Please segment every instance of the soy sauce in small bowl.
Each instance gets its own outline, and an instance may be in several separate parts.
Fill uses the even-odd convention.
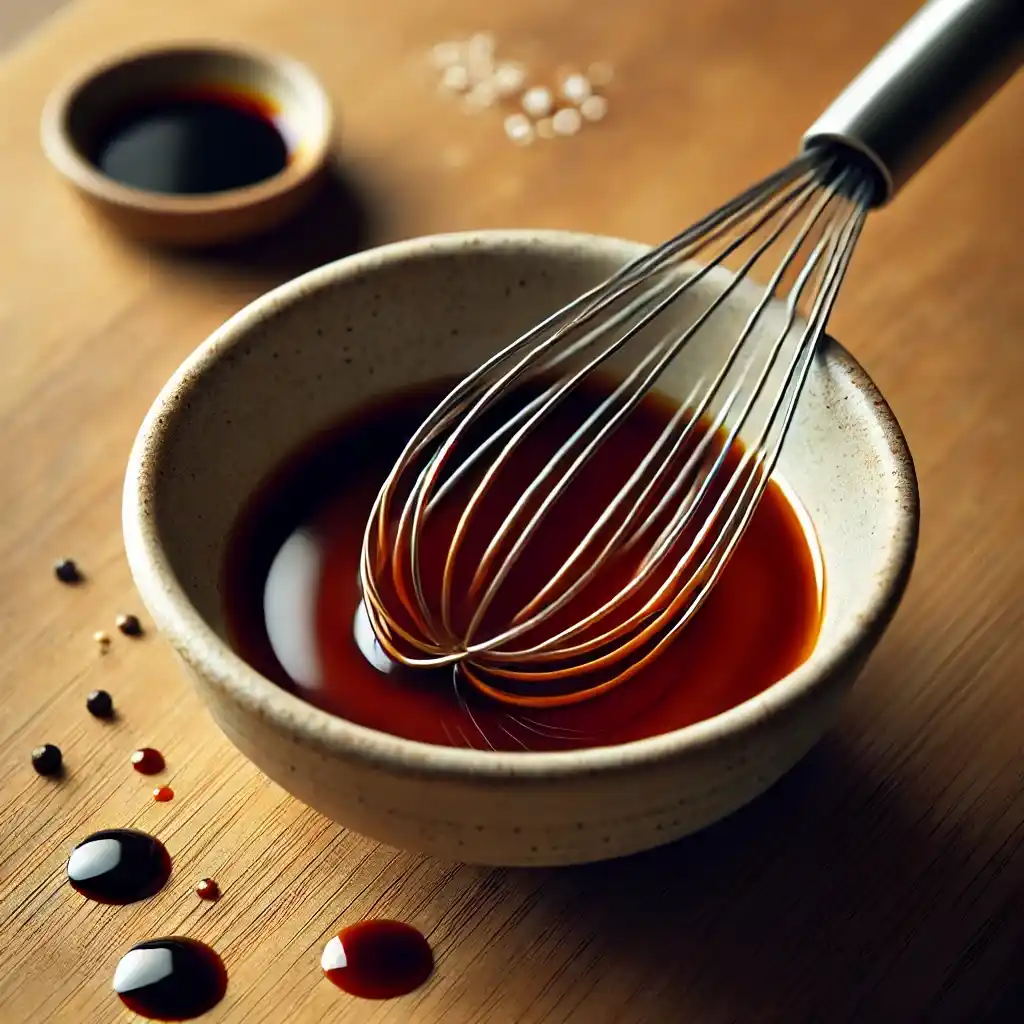
[[[44,108],[41,130],[43,147],[53,165],[81,195],[125,233],[160,245],[213,246],[269,230],[295,214],[312,196],[326,166],[331,132],[331,107],[322,87],[308,69],[288,58],[229,48],[184,46],[148,50],[109,61],[75,77],[56,90]]]
[[[142,100],[114,114],[103,131],[98,132],[89,155],[96,167],[107,176],[131,188],[176,195],[203,195],[251,186],[280,174],[289,165],[289,145],[278,123],[279,113],[270,99],[223,87],[196,87],[189,89],[180,88]]]

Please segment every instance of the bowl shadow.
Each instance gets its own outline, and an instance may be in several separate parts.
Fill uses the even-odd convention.
[[[387,239],[385,218],[388,207],[358,168],[335,159],[326,166],[323,179],[309,205],[290,220],[275,229],[243,241],[203,248],[145,247],[146,256],[158,260],[167,271],[179,274],[192,285],[221,285],[239,281],[255,295],[315,268],[381,243]],[[123,238],[124,243],[142,249],[142,243]]]
[[[914,806],[897,777],[878,776],[841,725],[767,794],[722,823],[670,846],[616,861],[553,871],[511,873],[512,887],[538,891],[561,908],[559,928],[570,932],[564,944],[589,962],[617,963],[599,1002],[592,992],[581,1020],[598,1021],[803,1022],[1024,1021],[1024,984],[1020,981],[1024,950],[1024,860],[1004,843],[1000,863],[970,864],[970,845],[958,826],[930,806]],[[878,686],[905,676],[907,664],[889,644],[866,670]],[[635,979],[634,991],[622,992],[623,977]]]
[[[375,202],[366,183],[357,177],[353,169],[335,160],[327,165],[322,182],[310,205],[290,221],[275,230],[246,241],[212,248],[192,257],[204,262],[229,264],[277,280],[285,280],[332,261],[354,253],[376,243],[382,212]]]

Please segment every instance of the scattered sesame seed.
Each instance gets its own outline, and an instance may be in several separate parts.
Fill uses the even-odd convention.
[[[574,108],[568,107],[560,110],[553,116],[552,127],[556,135],[563,136],[569,136],[578,133],[582,126],[582,118],[580,112]]]
[[[587,77],[592,85],[600,87],[607,85],[614,79],[614,69],[611,64],[605,61],[599,61],[590,64],[587,69]]]
[[[603,96],[592,95],[580,104],[579,110],[584,119],[591,122],[596,122],[601,120],[606,116],[608,108],[607,100]]]
[[[466,67],[460,64],[456,64],[448,67],[445,69],[441,79],[441,85],[444,89],[455,92],[464,92],[470,87],[470,79],[469,72]]]
[[[577,73],[569,75],[561,83],[561,95],[566,99],[578,105],[588,99],[592,94],[591,82],[583,75]]]
[[[491,79],[485,79],[474,86],[465,98],[464,103],[467,108],[475,112],[494,105],[497,99],[497,91]]]
[[[512,114],[505,119],[504,128],[509,139],[520,145],[529,145],[534,139],[534,130],[529,118],[522,114]]]
[[[494,34],[489,32],[479,32],[471,36],[466,45],[469,54],[483,55],[492,56],[495,50],[496,42]]]
[[[527,74],[525,66],[517,62],[508,62],[498,65],[494,70],[493,83],[498,96],[504,98],[510,97],[520,92],[525,85]]]
[[[521,98],[522,107],[525,112],[535,119],[543,118],[551,114],[554,101],[551,90],[543,86],[534,86],[527,90]]]
[[[436,69],[441,70],[463,62],[464,57],[464,47],[462,43],[454,42],[443,42],[435,45],[431,51],[431,62]]]
[[[480,82],[491,78],[494,72],[494,38],[488,33],[479,33],[471,38],[467,43],[465,61],[471,81]]]

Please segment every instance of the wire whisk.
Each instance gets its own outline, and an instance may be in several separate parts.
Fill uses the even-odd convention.
[[[449,668],[485,696],[510,706],[543,708],[585,701],[624,683],[661,655],[701,608],[740,542],[772,477],[867,214],[890,197],[972,111],[1020,64],[1021,6],[1005,0],[933,0],[899,33],[806,134],[802,155],[528,330],[459,383],[420,425],[382,486],[367,525],[359,570],[364,609],[377,639],[390,658],[414,668]],[[649,450],[639,452],[616,497],[597,510],[573,508],[573,485],[601,455],[603,444],[670,378],[684,374],[689,392]],[[481,511],[494,495],[496,479],[517,473],[517,456],[527,439],[565,410],[568,399],[598,378],[612,382],[581,415],[541,470],[525,481],[480,542]],[[527,597],[509,603],[509,582],[540,531],[582,511],[588,516],[582,535]],[[735,320],[733,294],[757,287],[743,322]],[[440,559],[432,524],[449,523]],[[610,595],[596,584],[611,574],[623,582]],[[716,356],[687,360],[701,346]]]

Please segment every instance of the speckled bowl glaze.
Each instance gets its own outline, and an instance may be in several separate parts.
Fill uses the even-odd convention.
[[[328,265],[274,290],[238,313],[197,349],[165,386],[141,427],[128,468],[122,515],[127,551],[137,586],[154,621],[188,668],[219,726],[239,750],[290,793],[347,827],[392,845],[460,861],[504,865],[552,865],[597,860],[651,848],[707,826],[755,798],[795,764],[835,720],[843,697],[896,611],[912,566],[918,529],[917,487],[911,457],[890,409],[861,367],[833,340],[821,346],[780,464],[781,473],[807,510],[822,549],[827,591],[820,639],[806,663],[760,695],[708,721],[640,742],[576,752],[506,754],[437,747],[401,739],[353,724],[308,705],[253,671],[227,644],[219,583],[226,536],[242,506],[268,472],[308,437],[355,406],[401,385],[468,370],[498,347],[642,251],[644,247],[612,239],[561,233],[485,232],[434,237],[391,245]],[[758,292],[745,286],[735,291],[722,326],[723,341],[739,329]],[[718,291],[726,278],[711,274],[700,287]],[[683,372],[665,381],[666,391],[684,388]]]

